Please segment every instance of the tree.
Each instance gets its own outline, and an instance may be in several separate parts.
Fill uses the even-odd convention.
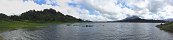
[[[8,17],[10,18],[9,19],[13,20],[14,21],[20,21],[22,19],[18,16],[16,15],[12,15]]]
[[[8,16],[2,13],[0,13],[0,20],[4,20],[8,19]]]
[[[75,21],[73,22],[79,21],[83,21],[81,19],[77,19],[74,17],[69,15],[65,15],[58,11],[57,13],[56,10],[52,9],[44,9],[43,11],[39,11],[31,10],[27,12],[23,13],[20,15],[21,19],[26,20],[35,21],[48,22],[58,21],[61,22],[70,22]]]
[[[56,10],[52,9],[45,9],[42,11],[38,11],[32,10],[25,12],[18,16],[19,15],[14,15],[8,16],[4,14],[0,13],[0,20],[5,19],[11,20],[14,21],[26,21],[24,20],[35,22],[76,22],[83,21],[83,20],[75,18],[75,17],[69,15],[65,15],[58,11],[58,13]]]

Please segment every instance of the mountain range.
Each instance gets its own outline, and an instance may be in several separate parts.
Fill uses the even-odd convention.
[[[114,21],[115,22],[141,22],[154,23],[163,23],[168,21],[163,20],[159,20],[147,19],[142,19],[137,16],[130,16],[132,17],[128,17],[122,20]]]

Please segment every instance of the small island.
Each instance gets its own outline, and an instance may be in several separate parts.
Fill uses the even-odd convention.
[[[36,26],[45,26],[49,24],[56,23],[56,24],[59,23],[67,23],[82,22],[87,22],[81,19],[77,18],[76,18],[72,16],[68,15],[65,15],[58,11],[58,13],[56,10],[52,9],[45,9],[42,11],[38,11],[32,10],[25,12],[20,15],[12,15],[8,16],[2,13],[0,13],[0,25],[1,29],[0,27],[1,30],[11,29],[26,28],[36,28]]]

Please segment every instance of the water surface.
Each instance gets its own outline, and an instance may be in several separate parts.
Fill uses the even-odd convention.
[[[1,37],[2,36],[4,40],[173,40],[173,36],[172,34],[161,30],[156,27],[155,26],[161,23],[67,23],[67,24],[51,25],[45,28],[44,28],[37,30],[31,30],[21,29],[10,31],[8,31],[1,33]]]

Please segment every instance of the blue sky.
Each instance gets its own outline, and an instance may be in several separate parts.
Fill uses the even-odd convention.
[[[40,5],[45,4],[46,4],[46,0],[34,0],[34,2]]]
[[[34,3],[41,5],[45,4],[54,6],[58,6],[58,3],[54,1],[56,0],[34,0],[33,0]],[[47,4],[47,1],[50,1],[52,3],[48,4]],[[22,0],[25,2],[26,1],[30,1],[28,0]]]
[[[61,12],[66,15],[71,15],[77,18],[78,18],[94,21],[109,21],[120,20],[126,18],[130,16],[139,16],[140,18],[147,19],[154,19],[161,20],[166,19],[173,18],[173,10],[172,12],[173,8],[173,3],[170,1],[173,1],[173,0],[21,0],[23,1],[19,0],[11,0],[13,1],[5,0],[0,0],[0,8],[1,6],[0,11],[2,13],[4,13],[8,15],[12,15],[14,14],[18,15],[29,10],[41,10],[49,8],[52,8],[56,10]],[[11,3],[15,4],[16,5],[11,5]]]

